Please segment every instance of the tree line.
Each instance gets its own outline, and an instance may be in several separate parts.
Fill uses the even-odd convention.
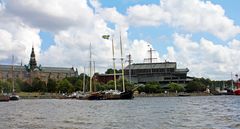
[[[78,77],[68,77],[61,80],[48,79],[47,81],[43,81],[39,78],[35,78],[30,81],[29,80],[25,81],[19,80],[21,79],[16,79],[14,82],[15,91],[18,92],[35,92],[64,93],[71,93],[75,91],[83,91],[83,77],[85,76],[85,92],[89,91],[89,83],[90,77],[85,74],[81,73]],[[160,84],[157,82],[149,82],[145,84],[140,86],[135,84],[130,84],[128,80],[125,80],[126,91],[127,90],[137,89],[139,92],[152,93],[162,93],[166,91],[173,92],[202,92],[206,90],[206,88],[208,88],[213,92],[215,91],[215,87],[224,83],[228,88],[231,83],[231,81],[211,81],[210,79],[200,78],[192,78],[194,79],[186,84],[171,83],[163,85],[164,84]],[[114,89],[114,82],[115,81],[111,80],[106,84],[102,84],[96,81],[95,82],[93,77],[93,90],[96,91],[102,91],[107,90]],[[0,80],[0,90],[5,93],[9,93],[12,92],[13,87],[12,80],[10,79],[4,81]],[[122,90],[122,80],[120,79],[118,80],[117,81],[117,88],[118,90]],[[104,73],[109,73],[109,74],[113,73],[113,69],[109,69]],[[119,70],[117,70],[118,73],[122,72]]]

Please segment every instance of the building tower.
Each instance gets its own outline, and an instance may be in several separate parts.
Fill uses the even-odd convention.
[[[32,71],[37,67],[37,63],[35,58],[34,47],[32,47],[32,51],[30,57],[29,66],[30,64],[30,70]]]

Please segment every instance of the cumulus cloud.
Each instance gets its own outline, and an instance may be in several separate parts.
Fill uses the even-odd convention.
[[[154,49],[150,43],[140,39],[133,39],[129,40],[128,35],[128,31],[131,26],[158,26],[162,24],[167,24],[173,27],[180,28],[191,33],[188,35],[183,35],[179,33],[173,35],[174,45],[167,47],[167,53],[161,56],[157,51],[153,52],[153,56],[162,61],[166,59],[169,61],[177,61],[180,67],[188,67],[192,76],[200,76],[215,78],[228,78],[228,73],[240,70],[238,63],[237,55],[239,55],[240,41],[236,39],[232,39],[227,45],[221,45],[202,37],[199,41],[193,41],[191,32],[208,32],[222,39],[230,39],[239,33],[239,27],[230,19],[226,17],[222,7],[211,3],[197,0],[186,1],[174,0],[169,1],[165,0],[161,0],[160,5],[137,5],[130,7],[127,11],[127,16],[118,12],[115,7],[109,8],[104,8],[98,1],[92,0],[72,0],[68,1],[62,0],[36,0],[32,1],[28,0],[9,0],[4,3],[0,3],[0,46],[5,46],[0,48],[0,62],[10,62],[12,53],[17,56],[17,63],[22,59],[25,64],[28,63],[32,45],[34,45],[38,63],[43,66],[70,67],[74,66],[80,68],[80,72],[83,72],[83,67],[88,67],[89,61],[89,44],[92,43],[92,51],[93,55],[92,59],[96,64],[96,71],[100,72],[104,72],[107,68],[112,67],[112,45],[111,40],[102,39],[102,34],[107,34],[114,35],[115,53],[117,68],[121,68],[120,61],[120,50],[119,39],[121,30],[124,52],[124,56],[130,53],[135,63],[139,63],[144,62],[144,58],[149,58],[148,48]],[[47,31],[54,35],[53,43],[45,51],[41,50],[42,41],[39,35],[39,31]],[[113,23],[114,28],[109,27],[108,23]]]
[[[150,55],[149,51],[151,47],[152,49],[153,50],[154,50],[153,46],[149,43],[143,40],[134,40],[130,47],[128,48],[132,51],[128,54],[131,54],[133,59],[136,64],[136,62],[141,63],[143,62],[148,63],[149,61]],[[157,58],[156,60],[154,59],[153,62],[159,62],[160,60],[160,55],[157,51],[153,51],[153,52],[152,55],[153,58]]]
[[[174,37],[174,46],[169,48],[168,50],[168,54],[163,56],[168,57],[173,61],[177,61],[179,65],[179,67],[188,67],[190,70],[190,76],[207,77],[211,78],[212,79],[224,79],[229,78],[230,80],[230,74],[231,72],[236,73],[240,71],[238,56],[240,53],[239,49],[235,47],[232,47],[232,44],[237,44],[240,42],[239,41],[235,39],[227,45],[221,45],[208,40],[204,38],[197,42],[193,41],[189,35],[174,34],[173,39]]]
[[[21,20],[15,17],[8,14],[5,7],[4,5],[0,13],[0,42],[0,56],[0,61],[9,64],[12,62],[11,59],[13,54],[15,57],[15,63],[20,64],[21,60],[25,63],[29,61],[29,58],[31,50],[32,45],[34,45],[36,49],[37,57],[38,59],[39,57],[41,42],[41,40],[38,34],[39,33],[39,29],[30,27],[22,22],[21,21]]]
[[[235,36],[240,33],[240,27],[235,25],[233,20],[229,19],[225,14],[224,9],[220,5],[216,5],[208,1],[192,0],[161,0],[160,5],[136,5],[128,9],[128,19],[132,25],[145,26],[157,26],[161,24],[165,23],[173,27],[176,27],[189,32],[206,32],[210,33],[219,38],[223,40],[226,40]]]
[[[21,18],[27,23],[32,25],[33,26],[52,31],[56,31],[68,28],[69,27],[75,25],[80,25],[82,29],[84,28],[88,28],[94,20],[92,19],[91,19],[93,14],[91,9],[87,6],[87,1],[85,0],[67,0],[69,1],[61,0],[33,0],[35,1],[27,0],[20,0],[22,1],[14,0],[8,0],[6,6],[8,10],[8,12]]]
[[[158,26],[162,23],[166,23],[170,22],[171,18],[171,14],[165,11],[158,5],[134,5],[136,6],[129,7],[127,11],[128,15],[128,20],[131,25],[140,26]]]

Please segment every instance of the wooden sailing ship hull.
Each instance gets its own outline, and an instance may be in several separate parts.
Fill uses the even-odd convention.
[[[87,97],[88,100],[103,100],[104,99],[104,95],[103,94],[98,92],[93,92],[95,93],[92,93],[89,95]]]
[[[0,95],[0,102],[8,102],[10,100],[9,97],[9,96],[4,95]]]
[[[104,99],[109,100],[116,100],[129,99],[133,99],[134,98],[133,93],[132,91],[125,91],[127,92],[122,92],[119,94],[115,94],[107,93],[104,95]]]

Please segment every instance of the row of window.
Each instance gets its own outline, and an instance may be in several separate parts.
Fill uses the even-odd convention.
[[[175,71],[175,69],[173,68],[164,68],[166,69],[161,68],[159,69],[141,69],[131,70],[131,73],[132,75],[141,74],[156,73],[170,73]],[[126,70],[125,73],[128,74],[129,72],[129,70]]]

